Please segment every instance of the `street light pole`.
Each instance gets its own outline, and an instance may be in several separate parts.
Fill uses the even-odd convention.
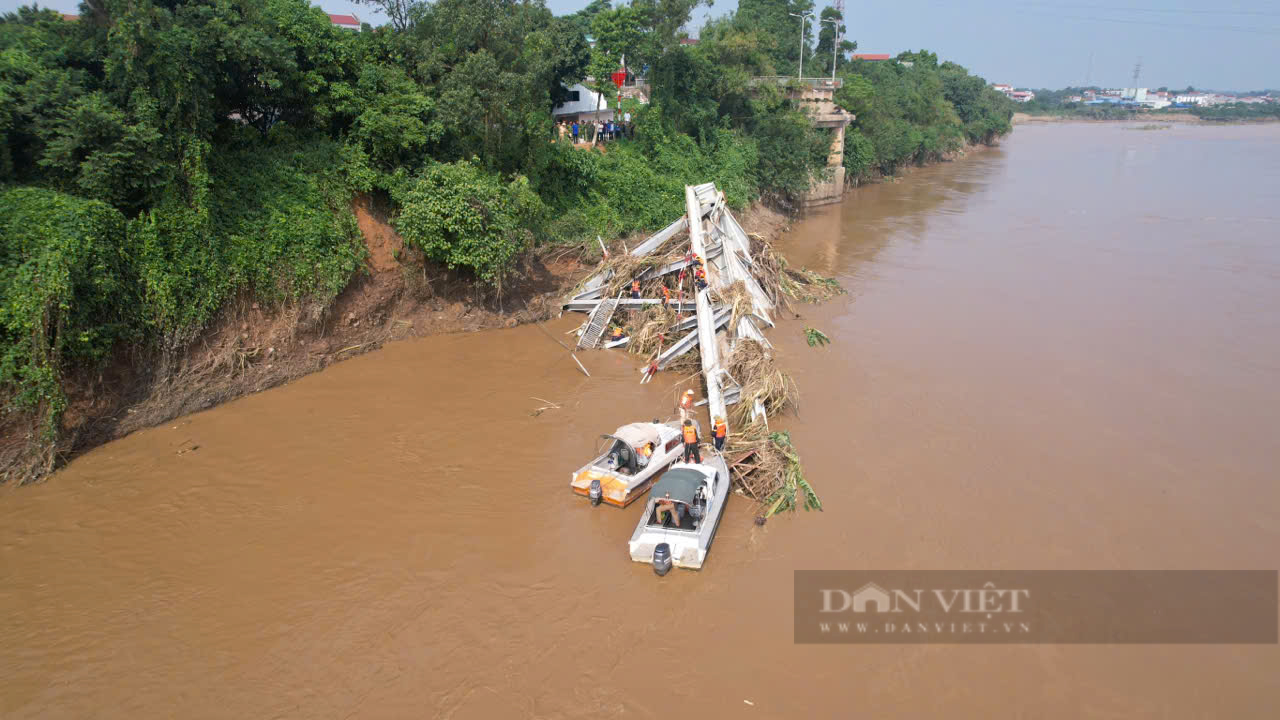
[[[805,14],[787,13],[791,16],[796,17],[800,17],[802,20],[800,35],[800,51],[798,77],[799,81],[803,79],[803,52],[805,45],[805,28],[808,19],[815,16],[810,12]]]
[[[833,23],[833,35],[832,39],[833,49],[832,72],[832,81],[835,81],[836,70],[837,48],[840,41],[839,32],[841,20],[837,19],[820,19],[821,22]]]

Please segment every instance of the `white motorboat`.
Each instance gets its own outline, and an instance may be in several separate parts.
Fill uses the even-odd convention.
[[[633,561],[652,563],[656,574],[665,575],[672,565],[699,570],[703,565],[722,516],[729,494],[730,479],[726,462],[718,453],[709,453],[702,463],[676,463],[654,484],[643,514],[629,543],[630,555]]]
[[[655,477],[669,466],[683,451],[682,435],[678,422],[661,423],[655,422],[630,423],[619,428],[612,435],[602,435],[603,452],[591,462],[574,472],[571,478],[571,488],[575,493],[589,497],[594,505],[603,502],[619,507],[625,507],[643,494]]]

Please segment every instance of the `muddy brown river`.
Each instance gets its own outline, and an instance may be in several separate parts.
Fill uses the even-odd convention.
[[[1035,717],[1273,717],[1280,704],[1280,647],[1266,646],[794,645],[791,574],[798,569],[1276,569],[1280,552],[1280,126],[1140,130],[1101,124],[1021,127],[999,148],[860,191],[797,224],[781,243],[792,262],[840,277],[851,293],[784,323],[770,334],[803,391],[799,417],[786,419],[827,510],[752,524],[753,506],[734,496],[704,570],[656,578],[648,566],[630,562],[625,549],[638,509],[593,508],[567,490],[570,471],[588,458],[596,435],[627,421],[670,415],[679,378],[663,375],[643,386],[633,357],[615,352],[583,353],[590,379],[535,326],[401,342],[291,384],[130,436],[85,455],[39,486],[0,489],[0,718]],[[828,350],[803,345],[803,326],[822,328],[834,341]],[[575,315],[547,325],[558,338],[582,318]]]

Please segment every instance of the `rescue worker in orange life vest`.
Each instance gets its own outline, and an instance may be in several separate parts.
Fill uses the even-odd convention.
[[[633,279],[631,286],[631,297],[634,299],[640,299],[641,286],[639,279]]]
[[[714,446],[717,451],[722,451],[723,449],[727,434],[727,425],[723,416],[716,416],[714,423]]]
[[[692,389],[688,389],[681,397],[679,404],[679,409],[682,422],[688,419],[688,413],[692,410],[694,399],[694,392]]]
[[[706,275],[702,266],[698,266],[694,274],[695,279],[699,292],[707,287]]]
[[[684,447],[683,462],[689,463],[692,456],[694,462],[701,464],[700,452],[698,445],[699,440],[697,430],[692,420],[686,419],[683,424],[683,435]]]
[[[610,340],[613,341],[621,340],[625,335],[623,329],[617,325],[613,325],[610,332]]]
[[[671,301],[671,296],[670,289],[663,283],[662,290],[664,298],[664,305],[669,305]]]
[[[637,455],[638,465],[641,467],[646,467],[652,456],[654,446],[654,442],[649,442],[637,448]]]

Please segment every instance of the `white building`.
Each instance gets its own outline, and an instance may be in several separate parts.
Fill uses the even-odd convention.
[[[608,107],[607,99],[604,95],[591,90],[584,85],[580,83],[569,87],[569,99],[553,108],[552,114],[555,120],[573,120],[592,119],[609,120],[614,117],[614,110]]]

